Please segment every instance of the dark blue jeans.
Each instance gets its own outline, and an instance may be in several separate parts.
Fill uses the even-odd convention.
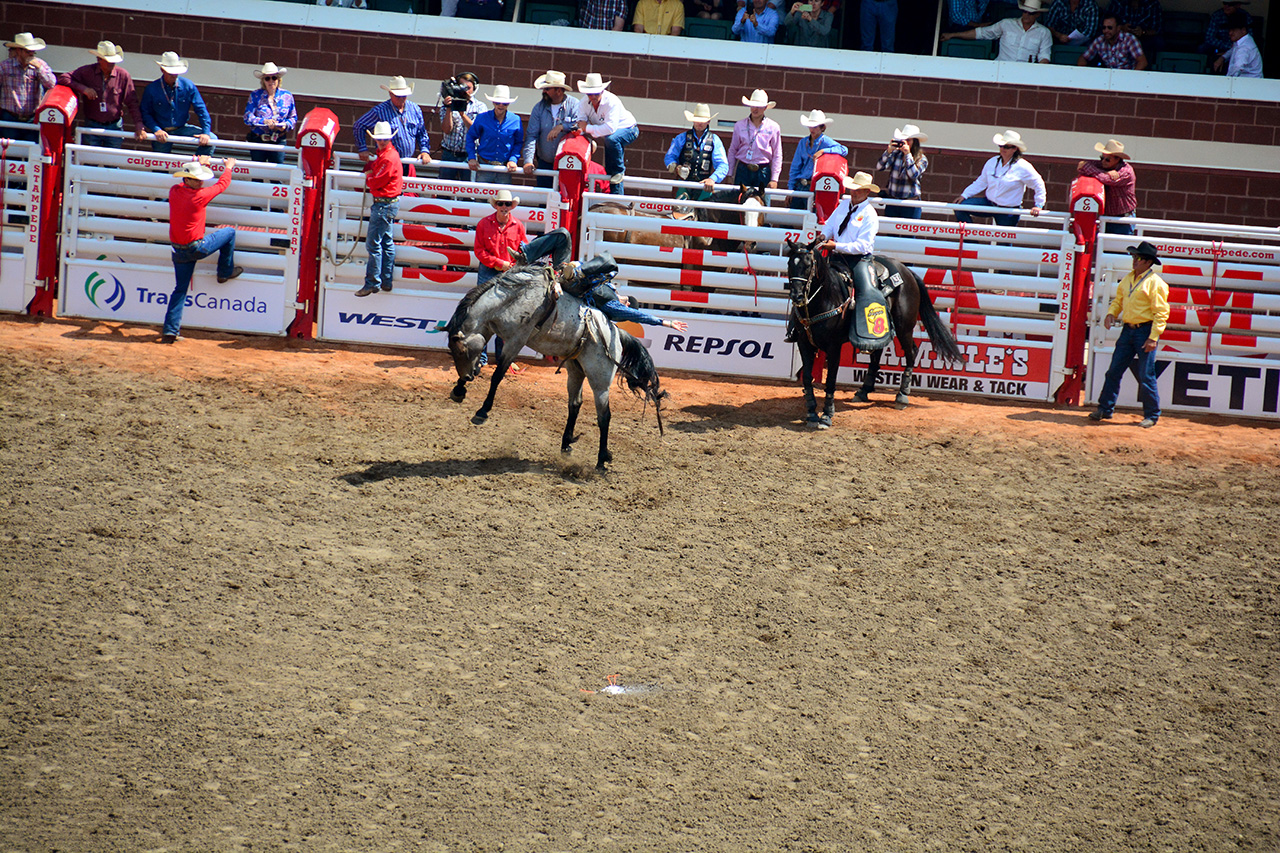
[[[39,142],[39,127],[31,122],[24,122],[22,118],[6,110],[0,109],[0,121],[23,123],[31,125],[31,130],[7,128],[0,128],[0,136],[6,137],[20,141]]]
[[[598,140],[604,151],[606,172],[611,177],[616,174],[625,174],[626,170],[625,159],[625,149],[637,139],[639,134],[638,127],[633,126],[628,128],[624,128]],[[621,193],[621,185],[613,185],[613,192]]]
[[[922,219],[922,208],[905,206],[891,205],[886,205],[884,209],[883,215],[887,217],[899,218],[918,219]]]
[[[442,165],[439,172],[440,178],[444,180],[463,182],[474,182],[474,175],[466,166],[460,169],[446,168]],[[464,152],[458,152],[441,148],[440,160],[449,162],[466,163],[466,156]],[[460,121],[456,117],[462,114],[456,112],[454,121]]]
[[[1136,233],[1136,227],[1130,222],[1113,222],[1105,224],[1105,232],[1109,233],[1132,236]],[[1126,218],[1132,218],[1137,214],[1131,213],[1126,216]]]
[[[553,265],[558,267],[569,259],[572,249],[572,238],[566,228],[557,228],[530,241],[522,246],[522,250],[529,264],[550,256]],[[499,271],[481,264],[477,271],[477,284],[482,284],[499,275]]]
[[[182,127],[164,129],[171,136],[198,137],[203,131],[199,127],[192,125],[187,125]],[[206,133],[211,139],[211,145],[197,145],[195,152],[197,156],[212,155],[214,149],[212,142],[217,140],[217,136],[210,131]],[[152,139],[151,146],[153,151],[161,153],[171,153],[173,146],[173,142],[159,142]]]
[[[1004,227],[1015,227],[1020,219],[1020,214],[991,214],[995,224]],[[979,205],[1000,208],[984,196],[965,198],[962,203],[966,205]],[[973,215],[984,216],[984,214],[975,214],[965,211],[957,211],[955,215],[957,221],[971,224]]]
[[[1135,326],[1124,326],[1117,341],[1110,365],[1106,373],[1103,388],[1098,400],[1098,410],[1105,416],[1111,415],[1114,410],[1122,379],[1126,370],[1132,370],[1139,384],[1138,396],[1143,406],[1144,417],[1157,421],[1161,414],[1155,366],[1156,362],[1156,349],[1145,353],[1144,346],[1150,335],[1151,322]]]
[[[174,248],[171,255],[175,270],[176,286],[169,300],[163,326],[163,335],[178,335],[189,289],[197,261],[214,253],[218,253],[217,273],[219,277],[230,277],[234,269],[235,230],[231,228],[219,228],[208,233],[199,241],[183,249]]]
[[[82,144],[115,149],[123,149],[123,138],[115,136],[100,136],[90,135],[86,132],[91,129],[98,129],[120,131],[123,126],[123,119],[121,118],[111,123],[100,123],[84,118],[81,123],[86,133],[81,136]]]
[[[762,164],[757,171],[752,171],[747,164],[739,162],[735,169],[734,182],[742,186],[765,188],[771,179],[771,164]]]
[[[398,215],[399,199],[392,201],[375,200],[370,206],[366,242],[367,258],[364,288],[369,289],[381,288],[389,290],[393,287],[396,250],[393,231],[395,220]]]

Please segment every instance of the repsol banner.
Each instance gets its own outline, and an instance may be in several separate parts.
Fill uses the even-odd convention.
[[[62,290],[61,315],[161,325],[175,284],[173,269],[138,269],[102,258],[96,261],[68,260]],[[292,319],[294,296],[281,281],[265,281],[248,275],[222,284],[217,283],[215,258],[198,265],[186,299],[182,327],[227,331],[282,335],[287,327],[286,302]]]
[[[1007,399],[1045,401],[1051,398],[1053,391],[1050,380],[1052,354],[1047,344],[1010,340],[996,340],[980,343],[959,343],[966,360],[962,366],[954,367],[938,358],[928,340],[916,340],[919,348],[912,376],[911,389]],[[897,387],[906,364],[896,341],[883,352],[877,385]],[[861,352],[851,358],[851,347],[845,347],[839,384],[862,385],[871,356]]]
[[[785,327],[780,323],[748,318],[738,318],[709,315],[689,315],[689,330],[681,332],[665,327],[624,323],[618,324],[644,343],[657,367],[758,377],[785,378],[791,373],[793,345],[784,341]]]
[[[358,299],[352,290],[325,288],[323,294],[318,338],[326,340],[381,345],[448,349],[447,335],[438,328],[451,317],[461,296],[425,295],[419,292],[395,290]]]
[[[1205,361],[1202,356],[1161,351],[1156,362],[1161,409],[1165,411],[1256,417],[1275,419],[1280,416],[1280,362],[1261,359],[1236,359],[1228,363],[1218,360]],[[1089,373],[1088,401],[1095,404],[1103,387],[1106,370],[1110,367],[1112,351],[1095,351]],[[1121,383],[1117,406],[1142,409],[1137,397],[1137,383],[1131,371],[1126,373]]]

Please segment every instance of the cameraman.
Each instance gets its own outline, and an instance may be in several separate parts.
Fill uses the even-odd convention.
[[[928,160],[921,150],[921,143],[929,139],[916,125],[906,124],[901,130],[895,129],[892,139],[877,162],[875,171],[889,171],[889,178],[880,197],[904,200],[919,200],[921,196],[920,180],[928,165]],[[888,217],[918,219],[922,217],[921,207],[886,205],[883,214]]]
[[[465,136],[474,120],[484,109],[474,96],[479,83],[477,74],[465,70],[441,84],[441,95],[437,105],[442,125],[443,137],[441,151],[441,160],[464,163],[467,159],[465,152]],[[467,182],[473,181],[473,173],[468,169],[440,169],[440,179]]]

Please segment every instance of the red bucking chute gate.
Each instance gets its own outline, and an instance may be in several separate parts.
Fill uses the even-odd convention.
[[[1104,187],[1096,178],[1082,176],[1073,181],[1070,190],[1069,209],[1071,217],[1070,229],[1074,237],[1074,251],[1070,259],[1070,269],[1064,269],[1062,274],[1071,276],[1069,297],[1059,308],[1057,323],[1059,333],[1066,332],[1066,378],[1055,394],[1055,402],[1078,405],[1083,391],[1085,375],[1086,322],[1089,312],[1099,220],[1104,208]]]
[[[318,307],[317,302],[320,268],[320,254],[324,221],[324,177],[333,157],[333,148],[339,128],[336,115],[328,109],[318,108],[307,113],[300,125],[296,139],[304,181],[301,223],[294,223],[293,228],[300,229],[299,264],[299,275],[296,316],[288,331],[289,336],[304,339],[313,338]]]
[[[37,111],[41,149],[38,171],[32,175],[30,185],[33,192],[39,192],[37,247],[37,286],[35,294],[27,310],[32,316],[53,316],[57,297],[62,219],[63,168],[65,162],[64,149],[71,135],[78,102],[73,90],[65,86],[56,86],[46,93]]]

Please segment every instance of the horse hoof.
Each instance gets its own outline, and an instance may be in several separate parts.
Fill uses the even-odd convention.
[[[832,418],[825,414],[819,418],[817,428],[820,430],[825,430],[831,428],[832,424]]]
[[[860,390],[854,394],[853,399],[855,402],[864,403],[870,403],[869,395],[866,391]]]
[[[561,453],[564,455],[570,455],[573,450],[572,445],[568,444],[564,444],[561,449]]]
[[[479,413],[478,413],[471,418],[471,422],[475,425],[480,425],[484,424],[487,420],[489,416]]]
[[[451,392],[449,396],[450,400],[456,403],[464,402],[467,392],[465,387],[455,387]]]
[[[819,418],[816,412],[808,412],[806,419],[806,423],[811,424],[815,424],[819,422]]]
[[[895,401],[895,407],[898,409],[906,408],[909,404],[909,396],[902,394],[897,394]]]

